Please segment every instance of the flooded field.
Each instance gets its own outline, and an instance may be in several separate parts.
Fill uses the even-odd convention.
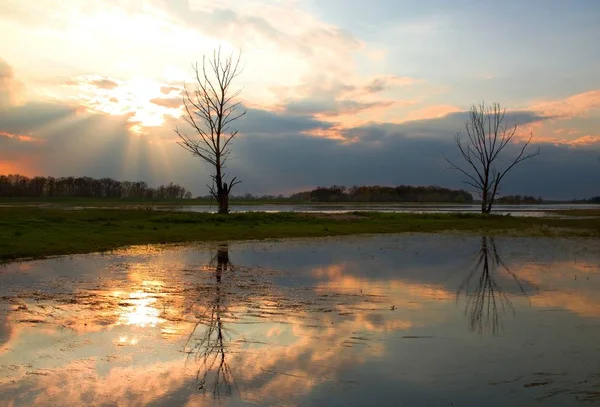
[[[143,246],[106,255],[96,254],[0,265],[0,406],[139,406],[217,405],[326,406],[566,406],[600,404],[600,250],[597,241],[404,234],[397,235],[288,240],[171,247]]]
[[[231,212],[247,212],[251,211],[264,212],[292,212],[315,213],[346,213],[356,211],[365,211],[395,213],[480,213],[481,209],[480,204],[437,204],[425,203],[421,204],[415,203],[384,203],[380,204],[374,203],[363,204],[341,203],[321,203],[317,204],[273,204],[251,205],[231,205]],[[538,217],[558,216],[550,211],[578,209],[582,210],[589,209],[599,209],[600,205],[592,204],[536,204],[508,205],[496,204],[493,213],[497,215],[527,216]],[[185,206],[161,208],[167,210],[174,210],[190,212],[215,212],[217,207],[206,205],[189,205]]]

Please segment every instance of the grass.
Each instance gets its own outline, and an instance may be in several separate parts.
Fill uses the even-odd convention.
[[[61,197],[49,198],[45,197],[19,198],[2,197],[0,200],[0,207],[5,206],[23,206],[70,207],[74,206],[89,207],[123,207],[128,206],[135,207],[158,206],[181,206],[198,205],[207,206],[209,205],[216,206],[216,201],[207,199],[150,199],[128,198],[91,198]],[[395,206],[437,206],[441,205],[446,206],[468,205],[471,204],[478,205],[478,202],[465,203],[449,202],[313,202],[292,200],[287,198],[279,199],[263,199],[241,200],[231,199],[230,205],[242,205],[246,206],[261,205],[304,205],[325,206],[329,205],[344,206],[362,206],[379,205],[384,206],[388,205]],[[517,207],[520,205],[513,205]]]
[[[564,210],[560,210],[550,211],[553,213],[564,216],[589,217],[600,217],[600,208],[598,209],[578,209]]]
[[[259,213],[239,213],[224,215],[130,209],[113,209],[91,208],[76,210],[36,207],[0,207],[0,261],[8,261],[23,258],[41,258],[46,256],[104,251],[124,246],[141,244],[299,237],[327,236],[374,233],[427,232],[460,231],[481,234],[499,234],[537,236],[600,237],[600,218],[574,219],[530,218],[503,216],[484,216],[469,214],[405,214],[356,212],[345,214]]]

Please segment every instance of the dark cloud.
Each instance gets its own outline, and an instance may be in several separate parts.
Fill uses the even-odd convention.
[[[7,109],[0,109],[0,132],[29,135],[35,142],[24,142],[14,138],[0,137],[0,159],[11,161],[16,157],[29,158],[35,156],[35,162],[33,170],[36,174],[58,176],[107,176],[119,178],[153,179],[158,169],[153,167],[153,157],[156,164],[156,155],[152,150],[148,140],[140,137],[132,137],[128,132],[130,115],[116,116],[97,113],[89,113],[81,108],[62,104],[58,103],[31,103]],[[127,165],[132,156],[136,156],[136,164]]]
[[[250,137],[257,135],[282,136],[286,136],[296,134],[302,134],[306,132],[318,130],[326,130],[331,128],[332,124],[328,122],[318,120],[307,114],[290,114],[285,112],[271,111],[253,108],[247,108],[242,105],[238,108],[237,113],[241,113],[245,110],[246,114],[235,121],[229,126],[233,129],[238,129],[240,133]],[[166,118],[167,122],[164,127],[171,129],[177,127],[188,134],[193,134],[193,129],[187,125],[183,119],[175,119],[170,116]]]
[[[297,134],[313,130],[322,129],[328,129],[332,127],[331,123],[320,121],[314,118],[309,114],[291,114],[284,112],[273,112],[259,109],[249,108],[246,115],[238,121],[237,126],[243,134],[252,135],[283,135]]]
[[[404,184],[417,185],[438,185],[457,188],[467,188],[460,174],[451,170],[441,154],[446,154],[450,159],[461,162],[452,140],[453,134],[449,133],[427,138],[412,137],[399,133],[390,133],[373,125],[368,134],[377,139],[377,143],[362,141],[346,144],[334,140],[298,135],[291,135],[277,139],[267,136],[244,137],[237,141],[235,153],[239,159],[230,165],[246,182],[244,189],[251,191],[265,191],[289,190],[296,186],[375,184],[390,185]],[[541,156],[523,163],[506,176],[500,192],[504,194],[527,194],[549,198],[565,199],[598,195],[597,187],[600,183],[600,173],[597,160],[598,150],[545,144],[541,146]],[[507,151],[512,157],[516,152],[515,147]]]
[[[469,117],[469,112],[458,112],[451,113],[443,117],[437,118],[411,121],[395,126],[400,131],[410,133],[411,135],[434,136],[449,132],[453,134],[459,131],[464,131],[464,126]],[[507,112],[505,118],[505,123],[509,126],[516,125],[520,126],[552,119],[554,117],[544,116],[535,112],[523,111],[517,111],[515,112]]]
[[[455,131],[462,126],[466,113],[451,114],[443,118],[396,124],[372,124],[340,132],[346,141],[308,136],[307,132],[333,129],[331,124],[314,119],[311,115],[291,114],[287,112],[272,112],[253,108],[236,123],[241,132],[233,144],[233,151],[227,171],[240,177],[243,182],[235,193],[284,193],[320,185],[395,184],[436,185],[457,188],[467,188],[458,172],[449,170],[442,154],[460,162],[453,140]],[[54,103],[31,103],[0,110],[0,132],[30,135],[40,143],[25,142],[9,137],[0,137],[0,159],[34,155],[39,158],[36,170],[40,174],[107,176],[123,179],[141,179],[153,184],[175,181],[182,183],[198,194],[204,193],[211,169],[176,145],[172,129],[183,121],[170,118],[163,128],[148,129],[148,135],[132,136],[128,132],[130,116],[115,116],[87,113],[76,107]],[[540,156],[517,167],[506,178],[501,192],[505,194],[515,193],[563,199],[597,196],[600,183],[599,163],[600,145],[574,147],[543,144]],[[523,124],[547,119],[530,112],[519,112],[508,116],[510,120]],[[158,149],[152,142],[160,139],[166,143]],[[167,158],[167,162],[161,162],[161,155]],[[507,153],[516,153],[513,146]]]
[[[390,101],[370,102],[360,102],[352,100],[336,100],[332,98],[330,99],[304,99],[290,102],[282,106],[286,114],[297,115],[304,115],[308,116],[318,114],[329,116],[335,116],[341,114],[356,114],[362,111],[378,107],[388,107],[395,103]]]
[[[11,106],[0,110],[0,130],[12,133],[22,134],[36,132],[52,124],[77,115],[78,108],[67,104],[31,102],[22,106]]]

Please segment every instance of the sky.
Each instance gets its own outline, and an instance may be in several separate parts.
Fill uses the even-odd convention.
[[[211,169],[176,144],[175,128],[181,125],[181,85],[194,83],[192,65],[220,45],[225,53],[241,51],[243,71],[234,84],[248,113],[236,123],[238,130],[227,172],[243,180],[232,193],[283,194],[329,185],[433,185],[470,190],[460,173],[449,170],[443,155],[458,160],[454,137],[463,127],[471,104],[499,102],[507,111],[507,123],[519,125],[515,142],[506,150],[509,156],[531,135],[533,148],[540,147],[541,155],[518,166],[504,179],[501,194],[526,194],[552,199],[585,198],[600,195],[600,46],[600,1],[531,0],[524,1],[426,0],[319,0],[85,0],[2,0],[0,6],[0,102],[0,174],[110,177],[122,180],[145,180],[151,185],[176,181],[198,194],[206,195]]]

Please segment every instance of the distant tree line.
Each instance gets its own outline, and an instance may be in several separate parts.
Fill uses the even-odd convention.
[[[191,192],[178,184],[171,183],[154,188],[149,187],[145,182],[118,181],[110,178],[95,179],[90,177],[61,177],[57,178],[37,176],[32,178],[16,174],[0,175],[0,197],[33,197],[37,198],[47,197],[110,198],[155,199],[191,199]]]
[[[508,195],[497,198],[497,203],[508,204],[539,204],[543,203],[543,199],[540,197],[536,198],[532,196],[523,195]]]
[[[596,204],[600,204],[600,196],[595,196],[597,197],[591,197],[593,198],[579,200],[575,199],[572,200],[573,203],[585,203]]]
[[[310,191],[299,192],[290,196],[291,200],[318,202],[458,202],[465,203],[473,201],[473,196],[469,193],[463,190],[455,190],[434,186],[410,186],[402,185],[394,187],[382,186],[358,186],[348,187],[335,185],[331,187],[318,187]]]

